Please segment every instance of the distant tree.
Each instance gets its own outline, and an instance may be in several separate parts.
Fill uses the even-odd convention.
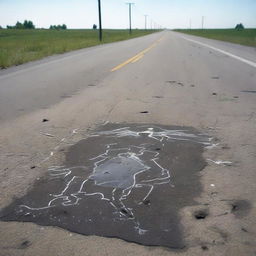
[[[29,21],[25,20],[23,24],[24,28],[27,29],[35,29],[35,27],[32,21]]]
[[[25,25],[25,21],[24,23],[24,27],[27,29],[35,29],[35,26],[32,21],[27,21],[26,27]]]
[[[237,30],[243,30],[244,29],[244,25],[241,23],[239,24],[237,24],[235,28]]]
[[[97,29],[97,25],[95,24],[93,24],[93,30],[96,30]]]
[[[15,29],[24,29],[25,27],[23,26],[25,25],[20,22],[18,20],[15,26]]]
[[[54,30],[66,30],[67,28],[68,27],[64,24],[62,25],[50,25],[49,29]]]
[[[28,21],[26,19],[23,24],[24,26],[24,28],[28,29]]]
[[[0,24],[0,29],[3,29],[1,25]]]

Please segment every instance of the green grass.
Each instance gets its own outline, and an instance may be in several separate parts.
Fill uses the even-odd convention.
[[[220,40],[229,42],[248,46],[252,46],[256,47],[256,29],[246,29],[238,31],[239,30],[231,29],[190,29],[177,29],[175,31],[184,33],[212,39]]]
[[[90,30],[58,30],[60,31],[52,30],[14,30],[0,29],[0,68],[6,68],[14,65],[18,65],[27,62],[40,59],[44,57],[56,54],[59,54],[70,51],[93,46],[100,44],[98,37],[98,31]],[[131,37],[127,30],[103,30],[103,43],[107,43],[124,40],[149,34],[157,31],[149,30],[133,30]]]

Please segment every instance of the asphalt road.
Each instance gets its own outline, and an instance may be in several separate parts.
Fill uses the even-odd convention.
[[[30,223],[14,222],[0,222],[0,255],[44,255],[48,254],[61,255],[139,255],[173,255],[177,253],[187,255],[253,255],[256,249],[255,236],[256,230],[255,191],[255,172],[256,140],[255,136],[256,114],[255,98],[256,94],[256,52],[253,48],[166,31],[140,38],[86,49],[11,68],[0,72],[0,129],[1,171],[0,176],[1,208],[6,207],[17,198],[26,198],[35,182],[48,175],[48,169],[52,166],[68,166],[67,157],[72,151],[72,146],[77,145],[94,133],[95,129],[107,123],[119,123],[123,128],[127,124],[146,124],[185,127],[189,130],[193,129],[212,138],[210,147],[203,153],[204,161],[208,164],[202,171],[202,164],[192,176],[187,173],[196,166],[188,160],[194,157],[181,159],[183,174],[175,173],[173,183],[177,179],[177,184],[188,184],[191,178],[197,192],[186,198],[175,211],[175,219],[179,222],[177,234],[184,247],[181,251],[170,250],[160,247],[147,247],[113,238],[85,236],[69,232],[72,228],[45,227]],[[109,235],[140,243],[126,235],[116,235]],[[193,146],[189,152],[186,145],[184,155],[194,156]],[[183,198],[183,191],[179,190],[180,197],[175,194],[175,203]],[[180,145],[175,159],[179,158],[183,149]],[[162,153],[166,155],[175,150],[171,147]],[[90,143],[93,150],[100,142]],[[151,225],[156,220],[153,213]],[[168,208],[156,207],[164,211]],[[41,225],[43,221],[33,221]],[[164,205],[169,203],[166,197]],[[168,246],[168,241],[161,245]]]

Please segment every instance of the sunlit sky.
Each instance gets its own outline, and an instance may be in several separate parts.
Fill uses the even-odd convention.
[[[136,4],[132,8],[132,23],[134,28],[145,28],[145,19],[144,15],[148,15],[147,20],[147,27],[161,26],[167,28],[189,28],[191,23],[191,28],[201,28],[202,24],[202,16],[204,16],[204,28],[228,28],[233,27],[238,23],[243,23],[245,27],[256,28],[256,0],[135,0],[131,1]],[[37,28],[48,28],[50,25],[65,24],[70,28],[91,28],[94,23],[98,25],[98,0],[0,0],[0,24],[3,28],[7,25],[14,25],[17,21],[32,20]],[[128,28],[129,24],[128,15],[128,6],[125,0],[101,0],[102,8],[102,18],[103,28]]]

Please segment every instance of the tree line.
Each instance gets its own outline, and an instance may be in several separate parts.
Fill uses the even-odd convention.
[[[28,21],[26,20],[22,23],[18,21],[17,22],[15,26],[13,26],[7,25],[7,29],[35,29],[35,26],[32,21]]]
[[[8,25],[7,24],[7,29],[34,29],[36,28],[32,21],[26,20],[22,23],[18,21],[17,22],[14,26]],[[50,29],[55,30],[66,30],[67,28],[66,24],[61,24],[63,25],[52,25],[48,28]],[[2,29],[1,25],[0,28],[1,29]]]
[[[18,21],[17,22],[14,26],[7,25],[7,29],[35,29],[35,26],[32,21],[26,20],[22,23]],[[49,29],[54,30],[66,30],[67,28],[66,24],[61,24],[63,25],[50,25]],[[239,25],[238,23],[235,27],[236,30],[244,30],[245,28],[243,24],[241,22]],[[93,30],[95,30],[97,29],[97,25],[95,24],[93,24]],[[2,29],[1,25],[0,28],[1,29]]]
[[[54,30],[63,30],[67,29],[67,27],[64,23],[63,25],[51,25],[49,28],[49,29]]]

